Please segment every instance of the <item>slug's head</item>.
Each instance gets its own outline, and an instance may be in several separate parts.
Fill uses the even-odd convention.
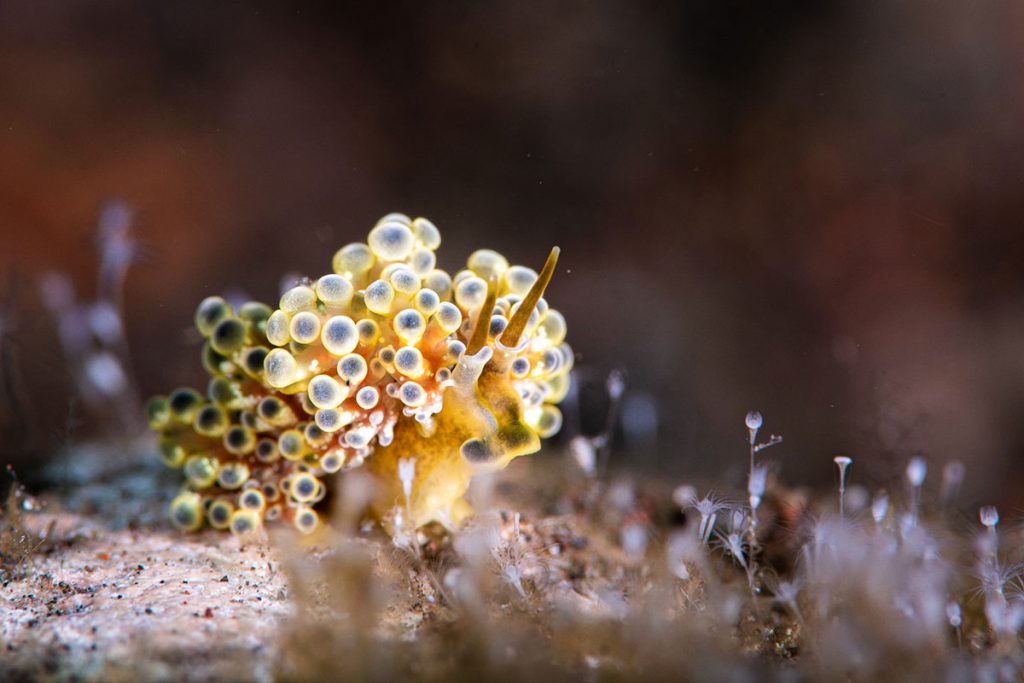
[[[540,446],[540,438],[553,435],[561,427],[561,414],[553,404],[561,400],[568,388],[567,374],[572,364],[572,353],[564,343],[565,323],[561,315],[549,308],[542,297],[554,273],[560,250],[554,247],[538,276],[523,272],[519,292],[511,292],[508,277],[501,288],[496,278],[490,278],[487,297],[470,338],[467,354],[477,354],[485,347],[491,350],[489,361],[483,367],[477,383],[477,399],[493,418],[493,427],[489,432],[466,440],[460,447],[461,454],[472,466],[479,468],[502,468],[513,458],[535,452]],[[521,287],[529,280],[533,281],[524,293]]]
[[[365,463],[383,489],[374,506],[379,517],[392,520],[391,529],[409,523],[417,527],[432,521],[456,524],[469,508],[461,499],[475,473],[504,468],[513,458],[538,451],[542,438],[554,435],[560,427],[563,419],[556,405],[567,393],[574,354],[565,342],[566,326],[564,318],[547,304],[543,296],[555,270],[560,250],[553,249],[540,273],[522,266],[511,266],[503,256],[491,250],[478,250],[470,256],[465,267],[452,277],[452,302],[462,315],[462,322],[445,341],[456,353],[441,361],[446,380],[440,385],[426,391],[435,411],[424,419],[397,422],[394,443],[378,450]],[[426,348],[424,359],[433,357]]]

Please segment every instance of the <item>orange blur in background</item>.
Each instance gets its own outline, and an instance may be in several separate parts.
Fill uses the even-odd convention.
[[[52,271],[68,274],[83,298],[97,288],[96,219],[108,200],[122,199],[134,210],[133,236],[144,245],[144,258],[129,271],[123,308],[134,373],[142,396],[203,380],[190,318],[202,297],[231,290],[274,301],[281,276],[327,272],[335,249],[364,237],[376,218],[392,210],[430,217],[443,231],[440,266],[455,271],[474,248],[491,247],[536,268],[556,242],[564,255],[548,297],[566,316],[580,371],[580,409],[563,436],[599,430],[603,415],[602,377],[613,367],[626,370],[629,388],[614,452],[620,465],[741,485],[745,464],[743,415],[755,407],[787,442],[771,452],[788,482],[829,485],[836,452],[854,455],[853,479],[870,486],[892,480],[912,454],[967,463],[966,496],[1013,505],[1024,463],[1024,6],[1008,4],[811,2],[750,3],[704,0],[678,3],[397,3],[385,9],[312,2],[299,9],[244,3],[4,3],[0,8],[0,277],[2,459],[30,474],[62,445],[110,432],[98,415],[72,408],[75,389],[38,290],[41,276]]]

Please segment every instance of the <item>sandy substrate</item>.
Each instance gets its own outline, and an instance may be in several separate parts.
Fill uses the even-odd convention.
[[[556,459],[511,468],[473,492],[478,515],[456,534],[425,531],[417,548],[397,547],[376,527],[358,523],[300,541],[294,529],[274,527],[270,534],[244,543],[223,532],[179,533],[166,522],[166,505],[179,486],[177,474],[161,468],[152,457],[80,449],[46,475],[52,487],[20,516],[35,539],[48,530],[47,539],[0,583],[0,681],[208,681],[331,680],[344,673],[346,680],[452,680],[452,676],[481,680],[521,680],[521,671],[542,680],[580,680],[580,673],[603,668],[620,672],[634,656],[632,645],[618,636],[626,619],[646,623],[643,608],[630,617],[629,600],[649,594],[658,564],[643,561],[643,550],[628,552],[624,528],[639,531],[654,544],[671,522],[669,516],[650,517],[658,508],[630,485],[574,485],[562,477],[568,469]],[[744,639],[743,652],[765,647],[763,637]],[[673,610],[679,597],[669,591],[658,605]],[[698,583],[690,580],[679,589],[701,594]]]
[[[143,444],[137,452],[78,449],[47,474],[42,499],[24,498],[0,528],[0,681],[357,681],[449,683],[454,680],[534,681],[645,680],[671,681],[744,680],[900,681],[1021,680],[1024,654],[1016,623],[998,633],[990,625],[988,599],[972,584],[972,536],[957,536],[940,511],[904,535],[878,522],[841,529],[819,524],[838,541],[812,545],[811,559],[822,564],[812,582],[785,589],[784,580],[803,582],[807,570],[793,571],[809,542],[797,529],[816,514],[799,492],[776,486],[762,505],[758,574],[748,574],[720,536],[707,550],[673,501],[672,482],[626,478],[586,479],[556,452],[518,461],[496,476],[478,478],[468,497],[478,513],[454,533],[435,526],[422,529],[417,543],[387,535],[338,495],[326,525],[309,537],[283,525],[268,525],[268,534],[243,543],[224,532],[178,533],[166,521],[166,505],[180,485],[178,474],[161,468]],[[1014,583],[1005,582],[1012,601],[1003,601],[1011,618],[1023,615]],[[946,626],[950,595],[957,600],[957,630]],[[1019,532],[1004,532],[1000,539],[1006,548],[1020,548]],[[931,553],[940,540],[953,560]],[[840,543],[856,543],[857,552],[839,551]]]
[[[244,544],[216,532],[185,536],[169,531],[114,531],[73,513],[36,516],[31,522],[33,528],[43,528],[54,519],[56,544],[50,551],[32,559],[32,569],[23,577],[0,587],[0,638],[4,644],[0,667],[3,680],[46,678],[77,680],[270,680],[272,634],[289,611],[285,580],[268,545]]]
[[[320,583],[332,570],[330,548],[310,547],[300,551],[287,533],[274,544],[264,538],[244,543],[226,533],[209,530],[196,534],[181,534],[170,527],[165,516],[166,504],[178,488],[177,473],[163,469],[142,442],[136,449],[81,447],[58,461],[46,475],[51,489],[27,506],[38,510],[19,515],[33,536],[44,539],[13,575],[0,582],[0,681],[45,680],[68,681],[269,681],[278,676],[279,648],[296,606],[296,595],[289,591],[285,560],[303,559],[298,565]],[[412,637],[427,623],[435,623],[441,611],[434,586],[417,572],[398,570],[410,578],[395,604],[380,613],[374,631],[399,639]],[[532,539],[538,550],[558,565],[570,562],[569,554],[557,558],[550,547],[560,545],[555,539],[572,536],[558,521],[550,521],[548,534]],[[310,603],[309,587],[305,587],[299,600]],[[505,531],[511,533],[510,518],[505,515]],[[365,547],[379,548],[379,538]]]
[[[284,575],[273,550],[264,542],[241,543],[227,534],[211,531],[187,535],[172,530],[163,518],[166,501],[175,489],[174,477],[144,455],[122,447],[117,450],[81,448],[56,464],[48,476],[60,486],[33,504],[43,510],[22,516],[27,527],[36,535],[50,534],[20,570],[0,584],[0,680],[92,680],[115,681],[270,680],[274,633],[291,608]]]

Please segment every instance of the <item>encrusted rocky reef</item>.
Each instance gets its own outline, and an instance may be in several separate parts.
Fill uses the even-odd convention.
[[[840,457],[844,493],[824,498],[783,486],[775,475],[754,470],[747,496],[698,495],[701,487],[591,471],[587,443],[519,460],[498,475],[478,479],[469,495],[479,513],[454,532],[432,524],[413,538],[396,539],[373,521],[337,504],[318,533],[308,536],[282,525],[243,539],[211,530],[182,534],[165,517],[166,504],[176,493],[176,480],[145,443],[71,449],[48,473],[56,487],[36,497],[16,492],[5,506],[0,544],[3,578],[0,588],[0,679],[16,681],[444,681],[448,680],[683,681],[1015,681],[1024,670],[1020,634],[1024,616],[1020,530],[1000,522],[998,509],[985,506],[969,524],[954,504],[948,471],[933,496],[924,460],[914,458],[907,467],[908,496],[870,495],[846,479],[851,463]]]

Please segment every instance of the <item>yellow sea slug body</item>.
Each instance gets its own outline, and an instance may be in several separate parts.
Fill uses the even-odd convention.
[[[215,296],[201,302],[194,322],[206,340],[202,362],[212,377],[206,397],[188,388],[149,401],[149,425],[161,434],[160,449],[164,462],[185,472],[185,490],[171,503],[170,520],[185,531],[210,526],[246,534],[265,520],[284,519],[306,533],[318,527],[320,503],[339,488],[334,480],[350,468],[361,467],[377,481],[372,510],[391,527],[416,528],[433,521],[456,525],[469,511],[462,498],[475,472],[504,468],[513,458],[538,451],[541,439],[555,434],[562,424],[557,406],[566,393],[574,356],[565,339],[566,322],[542,297],[558,260],[555,248],[539,274],[523,266],[512,266],[496,251],[478,250],[454,277],[435,267],[440,231],[428,220],[391,213],[376,224],[365,243],[350,244],[335,253],[332,273],[285,291],[276,310],[254,302],[235,310]]]

